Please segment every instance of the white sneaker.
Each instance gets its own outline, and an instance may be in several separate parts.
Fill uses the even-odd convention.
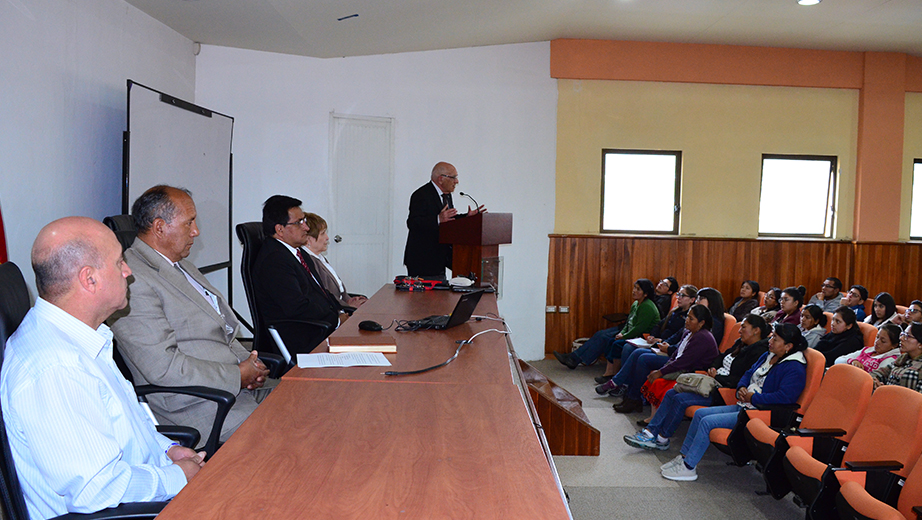
[[[677,464],[684,464],[684,456],[680,454],[671,460],[660,466],[661,471],[667,469],[667,468]]]
[[[695,468],[690,469],[685,466],[684,461],[682,463],[671,466],[661,471],[661,473],[664,478],[674,481],[694,481],[698,477]]]

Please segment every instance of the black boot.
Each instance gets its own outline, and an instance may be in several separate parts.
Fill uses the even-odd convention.
[[[554,355],[559,362],[564,365],[571,369],[575,369],[580,364],[580,360],[572,354],[566,354],[559,352],[555,351]]]
[[[622,403],[613,406],[615,412],[625,414],[630,413],[641,412],[643,409],[643,402],[640,400],[636,400],[628,398],[624,398]]]

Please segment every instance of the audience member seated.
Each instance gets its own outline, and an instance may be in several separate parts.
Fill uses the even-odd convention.
[[[901,326],[905,330],[912,323],[922,323],[922,301],[918,300],[913,300],[911,304],[906,309],[904,314],[896,316],[892,321],[894,323]]]
[[[240,325],[227,301],[187,258],[199,232],[196,223],[196,207],[188,191],[166,186],[155,186],[142,194],[133,204],[132,216],[138,230],[137,238],[124,255],[135,279],[130,283],[130,301],[125,310],[117,312],[109,319],[120,349],[137,385],[153,384],[164,386],[202,386],[220,389],[236,395],[236,401],[224,421],[220,441],[225,442],[279,381],[268,379],[268,370],[259,359],[257,351],[248,352],[236,338]],[[215,403],[196,397],[174,394],[157,394],[146,397],[150,406],[160,422],[194,427],[206,438],[215,422]]]
[[[826,333],[827,318],[824,312],[820,306],[816,304],[810,304],[802,308],[801,314],[800,331],[807,342],[809,348],[814,348],[819,341]]]
[[[889,323],[879,328],[874,345],[865,347],[857,352],[841,356],[835,360],[835,364],[848,363],[869,372],[882,368],[893,363],[900,353],[900,335],[902,331],[899,326]]]
[[[883,366],[869,373],[874,379],[874,389],[882,385],[898,385],[922,392],[922,378],[919,373],[922,369],[922,323],[912,323],[900,337],[900,350],[901,354],[892,364]]]
[[[675,277],[669,276],[660,281],[655,287],[655,294],[653,300],[656,305],[660,315],[660,319],[664,318],[669,311],[672,305],[672,297],[679,289],[679,285]]]
[[[788,287],[783,290],[780,300],[780,309],[774,319],[773,323],[788,323],[796,326],[800,325],[801,312],[801,308],[803,304],[804,286],[798,287]]]
[[[605,373],[617,373],[617,367],[612,369],[612,365],[620,366],[620,356],[621,348],[626,340],[641,337],[643,333],[648,333],[659,320],[659,312],[653,301],[654,287],[650,280],[644,278],[638,280],[633,284],[632,293],[633,302],[627,319],[622,329],[615,327],[599,331],[574,352],[567,354],[553,352],[558,361],[573,370],[582,363],[588,365],[592,363],[605,352],[609,352],[609,366]]]
[[[733,346],[717,357],[707,371],[708,375],[716,379],[721,387],[734,388],[745,373],[768,349],[768,340],[771,330],[771,326],[758,316],[750,314],[743,318],[740,329],[740,336]]]
[[[127,277],[132,274],[114,234],[101,223],[88,218],[74,217],[55,221],[42,228],[32,248],[31,257],[39,298],[7,343],[0,381],[5,429],[30,518],[50,518],[70,512],[90,513],[129,502],[167,501],[177,494],[204,464],[204,454],[176,445],[158,433],[132,390],[113,362],[112,332],[103,322],[111,313],[127,305]]]
[[[658,338],[666,338],[670,345],[677,344],[681,337],[681,333],[684,329],[686,316],[697,295],[697,288],[691,285],[683,285],[676,294],[676,307],[671,310],[664,319],[651,330],[648,340],[652,345],[664,340]],[[622,348],[622,360],[626,360],[636,348],[644,348],[649,349],[649,347],[639,347],[633,344],[633,341],[627,341]],[[604,374],[595,378],[596,383],[603,384],[609,381],[613,376],[615,372]]]
[[[856,320],[861,321],[865,320],[866,314],[864,304],[869,294],[867,289],[860,285],[853,285],[841,300],[841,304],[850,308],[856,314]]]
[[[616,375],[594,389],[598,395],[608,394],[612,397],[622,397],[627,393],[627,399],[640,400],[640,387],[649,373],[655,368],[661,367],[670,360],[665,356],[678,353],[679,347],[673,348],[670,343],[660,342],[649,348],[642,348],[630,349],[631,345],[626,345],[623,352],[624,358],[621,368]],[[710,332],[699,334],[700,337],[692,338],[688,327],[691,322],[699,324],[694,332],[711,328],[710,322],[706,327],[703,325],[704,305],[697,305],[699,315],[695,316],[693,311],[689,310],[686,314],[685,321],[679,335],[679,341],[675,343],[680,347],[685,343],[694,340],[694,345],[700,343]],[[641,358],[644,354],[654,356],[644,361],[644,368],[638,368]],[[636,378],[637,384],[634,388],[635,392],[626,392],[629,386]],[[685,362],[692,360],[692,356],[683,360]],[[688,350],[687,347],[681,350]],[[635,378],[638,373],[639,377]]]
[[[682,373],[707,368],[718,354],[717,344],[710,330],[714,323],[706,306],[696,304],[689,309],[684,335],[678,346],[671,350],[669,357],[665,357],[666,344],[658,344],[660,353],[643,351],[638,355],[630,373],[624,398],[621,403],[614,406],[616,413],[630,413],[642,411],[643,405],[640,399],[642,393],[651,405],[658,406],[665,392],[675,384],[675,376]]]
[[[888,292],[881,292],[875,297],[871,314],[864,319],[864,322],[871,324],[879,329],[882,325],[893,322],[899,315],[896,308],[896,304],[894,299]]]
[[[343,281],[326,258],[324,254],[328,249],[330,239],[327,233],[328,227],[327,223],[321,216],[307,212],[304,216],[305,222],[309,229],[307,239],[306,248],[313,261],[313,266],[322,286],[339,301],[340,305],[357,308],[368,299],[364,296],[350,296],[346,289]]]
[[[716,428],[732,428],[737,422],[740,410],[758,405],[794,404],[806,385],[806,360],[802,352],[806,348],[806,342],[795,325],[776,322],[769,344],[769,350],[739,379],[737,394],[738,404],[700,409],[695,413],[679,455],[671,461],[661,466],[661,475],[667,479],[677,481],[693,481],[697,479],[696,467],[710,444],[710,431]],[[686,406],[678,397],[684,395],[673,392],[668,402],[664,402],[648,427],[637,434],[624,436],[625,442],[631,446],[649,450],[667,450],[670,441],[682,419]]]
[[[857,324],[856,316],[853,310],[844,305],[836,310],[831,321],[831,332],[823,336],[817,343],[815,349],[825,356],[827,367],[832,365],[838,357],[860,351],[864,346],[863,334]]]
[[[747,280],[742,283],[740,290],[740,296],[736,298],[730,307],[727,312],[735,317],[737,322],[741,322],[745,316],[749,314],[759,306],[759,297],[760,287],[758,283],[751,280]]]
[[[756,308],[750,313],[760,316],[767,322],[771,323],[780,309],[781,289],[772,286],[765,294],[764,301],[764,305]]]
[[[822,283],[821,291],[812,296],[808,303],[819,305],[823,311],[833,313],[841,304],[841,300],[844,295],[840,292],[843,286],[841,280],[835,277],[829,277]]]
[[[723,338],[724,330],[724,324],[726,308],[721,293],[716,289],[708,287],[699,290],[696,299],[696,304],[706,305],[711,314],[713,324],[710,331],[719,346]]]
[[[264,202],[262,214],[262,226],[266,237],[256,259],[253,270],[255,296],[262,315],[267,324],[275,326],[292,356],[296,353],[309,353],[316,345],[316,341],[299,326],[279,323],[286,320],[310,320],[328,323],[332,329],[339,325],[339,318],[342,308],[338,300],[321,285],[321,277],[303,247],[307,244],[309,231],[304,213],[300,207],[301,201],[287,196],[273,195]]]

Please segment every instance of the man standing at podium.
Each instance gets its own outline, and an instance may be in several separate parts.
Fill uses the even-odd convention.
[[[408,234],[404,257],[404,262],[410,276],[434,276],[440,278],[445,277],[445,267],[451,268],[452,250],[450,244],[439,244],[439,225],[454,218],[459,218],[485,211],[483,205],[464,214],[459,214],[455,208],[452,199],[452,193],[459,182],[456,167],[446,162],[439,162],[432,169],[430,182],[420,187],[411,195],[407,222]]]

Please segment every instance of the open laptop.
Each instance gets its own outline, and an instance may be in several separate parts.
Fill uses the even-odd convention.
[[[418,320],[411,320],[408,325],[416,330],[445,330],[467,322],[471,317],[485,290],[478,290],[473,292],[461,295],[451,315],[434,315]]]

